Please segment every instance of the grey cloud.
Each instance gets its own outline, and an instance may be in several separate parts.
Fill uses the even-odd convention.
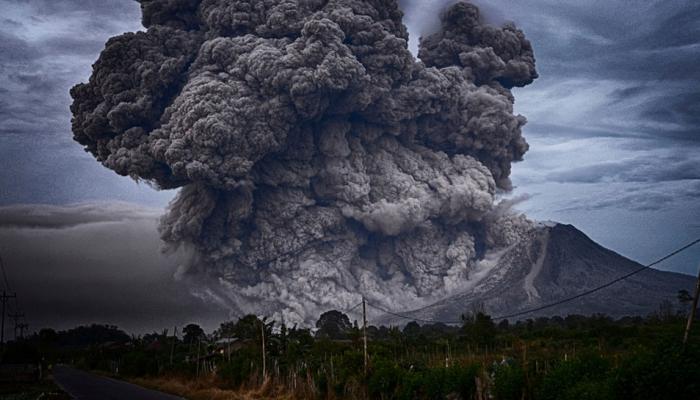
[[[565,125],[557,123],[552,123],[533,121],[527,124],[524,130],[530,137],[559,138],[563,140],[579,138],[640,138],[640,133],[637,131],[627,131],[620,129],[607,129],[603,127],[595,126],[579,126]]]
[[[581,168],[577,168],[548,174],[546,179],[550,181],[561,182],[592,183],[609,181],[624,182],[664,182],[688,180],[700,180],[700,163],[695,156],[684,157],[678,156],[656,157],[652,158],[644,157],[618,162],[606,162]]]
[[[565,68],[567,73],[581,73],[592,76],[622,79],[638,79],[651,77],[658,80],[659,73],[674,71],[673,65],[668,62],[669,52],[682,52],[684,46],[700,43],[697,23],[700,7],[696,1],[688,0],[680,2],[665,2],[643,1],[633,5],[627,2],[611,1],[588,3],[573,2],[541,3],[537,7],[543,17],[539,19],[529,13],[522,13],[520,23],[533,39],[543,44],[537,50],[547,59],[558,60],[558,64],[545,63],[542,71],[556,73]],[[687,69],[682,75],[696,74],[695,70]],[[657,50],[664,50],[666,57],[659,57]],[[677,61],[690,65],[693,61],[686,59]],[[569,41],[556,41],[564,35]],[[555,23],[543,24],[548,18]],[[562,69],[548,70],[555,66]],[[546,41],[545,36],[555,40]],[[556,31],[565,26],[565,31]],[[626,57],[619,57],[622,52]]]
[[[45,327],[66,328],[80,324],[99,323],[115,324],[134,333],[142,333],[197,321],[210,329],[230,316],[226,310],[191,296],[185,282],[179,282],[173,279],[179,265],[186,261],[186,253],[166,255],[160,252],[161,243],[157,231],[157,218],[153,211],[134,205],[101,203],[69,206],[26,205],[0,208],[0,249],[12,290],[17,292],[21,307],[33,329]]]
[[[688,92],[673,93],[665,94],[656,98],[653,103],[645,105],[639,113],[645,115],[657,121],[679,125],[687,130],[680,130],[689,139],[697,139],[700,135],[700,91],[686,91]],[[690,87],[688,89],[692,90],[694,88]]]
[[[2,65],[3,69],[7,69],[6,63],[26,62],[27,61],[35,60],[41,56],[41,52],[26,41],[9,32],[0,31],[0,50]]]
[[[131,220],[148,220],[155,222],[162,210],[143,207],[127,203],[115,203],[88,203],[62,206],[48,205],[23,204],[4,206],[0,206],[0,229],[9,227],[22,228],[60,229],[87,224],[101,223],[124,222]]]
[[[0,78],[3,82],[3,99],[0,103],[0,112],[3,122],[0,134],[44,135],[68,129],[69,116],[66,111],[70,102],[66,92],[85,68],[80,65],[86,57],[91,58],[103,48],[103,38],[134,26],[125,24],[114,15],[128,16],[138,10],[138,5],[123,1],[42,1],[17,2],[0,1],[0,6],[10,14],[15,10],[30,10],[32,16],[28,19],[14,19],[0,28]],[[39,31],[34,25],[54,26],[58,28],[63,24],[65,28],[43,35],[27,36],[26,32]],[[77,35],[73,27],[86,29],[82,35]]]
[[[610,1],[576,2],[572,1],[527,3],[527,7],[498,0],[494,4],[503,9],[514,8],[519,24],[535,44],[541,74],[554,82],[569,79],[589,80],[592,85],[601,80],[606,80],[630,87],[615,94],[630,106],[614,116],[616,120],[629,122],[630,127],[619,134],[647,137],[665,137],[671,140],[698,141],[698,120],[700,69],[696,67],[700,61],[700,3],[692,0],[661,2],[648,0],[634,2]],[[585,122],[596,120],[606,115],[590,115]],[[661,126],[670,122],[676,126]],[[531,13],[536,8],[537,14]]]
[[[182,188],[160,223],[161,237],[173,247],[194,249],[195,257],[186,278],[201,282],[202,292],[237,312],[275,313],[275,317],[289,322],[310,323],[320,309],[352,306],[361,292],[388,306],[422,303],[459,288],[483,249],[505,246],[532,226],[524,217],[507,214],[495,205],[496,192],[509,189],[511,165],[529,149],[520,131],[526,120],[513,112],[512,86],[524,86],[537,77],[531,45],[512,23],[499,28],[486,24],[473,4],[459,3],[442,16],[442,31],[424,39],[421,52],[424,62],[417,62],[408,50],[406,30],[396,0],[301,0],[271,1],[177,0],[161,2],[142,0],[143,20],[149,30],[111,38],[95,65],[90,80],[73,88],[73,135],[99,162],[120,174],[150,181],[162,188]]]
[[[112,17],[117,14],[124,12],[133,12],[133,8],[129,2],[125,2],[105,0],[93,0],[86,2],[83,0],[65,0],[61,1],[47,0],[24,0],[23,2],[37,11],[35,15],[42,16],[53,15],[63,13],[73,13],[77,11],[83,11],[88,12],[96,16]]]
[[[638,1],[633,3],[621,1],[546,1],[516,2],[501,0],[485,2],[498,14],[506,14],[514,18],[533,43],[539,60],[538,69],[545,79],[522,91],[520,95],[527,102],[528,93],[572,79],[596,85],[604,80],[630,89],[617,91],[611,98],[620,100],[627,106],[612,115],[606,115],[606,110],[597,110],[580,121],[572,121],[564,126],[554,127],[553,135],[574,136],[578,135],[591,136],[663,137],[673,141],[698,141],[698,124],[694,110],[698,107],[697,89],[700,85],[699,53],[700,39],[698,23],[700,12],[700,2],[688,0],[670,2]],[[421,1],[406,0],[402,3],[408,14],[406,19],[414,24],[412,37],[431,31],[429,12],[438,12],[449,1],[443,0]],[[547,115],[540,115],[533,122],[541,126],[552,125]],[[625,122],[625,126],[606,125],[602,120]],[[527,127],[527,133],[536,132],[534,124]],[[549,102],[567,101],[550,97]],[[667,126],[670,119],[675,126]]]
[[[662,211],[669,210],[679,205],[695,204],[700,198],[700,181],[691,181],[662,186],[652,185],[647,185],[632,187],[627,186],[620,190],[591,198],[576,200],[564,207],[559,208],[558,211],[568,211],[583,210],[588,211],[610,209],[610,210],[621,209],[639,212]]]

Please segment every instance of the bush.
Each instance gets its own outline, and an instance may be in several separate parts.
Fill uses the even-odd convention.
[[[417,372],[411,371],[403,373],[397,397],[400,399],[443,399],[452,394],[457,394],[462,399],[466,400],[474,398],[475,390],[475,380],[479,369],[477,365],[469,366],[454,366],[446,368],[432,368]]]
[[[556,366],[550,373],[545,376],[535,398],[543,400],[569,400],[592,399],[601,400],[612,399],[610,377],[609,379],[610,365],[608,361],[596,354],[584,354],[570,361],[565,361]]]
[[[218,371],[218,376],[229,385],[232,387],[239,387],[246,382],[253,372],[261,353],[257,352],[256,349],[248,348],[244,348],[232,353],[230,361],[228,361],[222,364]]]
[[[371,398],[391,398],[394,394],[403,374],[402,370],[394,364],[386,360],[383,359],[379,360],[375,360],[370,377],[369,377],[367,386]]]
[[[152,376],[158,374],[158,363],[156,359],[152,354],[148,354],[147,352],[135,350],[127,353],[122,357],[120,364],[120,373],[125,376],[134,377]]]
[[[495,378],[493,394],[497,400],[521,400],[523,392],[524,392],[526,383],[524,370],[518,365],[503,365],[496,368],[494,378]]]
[[[638,399],[700,399],[700,352],[697,346],[687,348],[685,353],[677,343],[667,343],[659,346],[653,351],[639,351],[635,354],[627,357],[616,371],[614,382],[614,391],[617,398],[633,400]]]

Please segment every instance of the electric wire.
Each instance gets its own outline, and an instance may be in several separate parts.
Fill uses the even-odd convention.
[[[692,247],[700,242],[700,237],[651,263],[594,288],[555,302],[514,313],[500,316],[492,317],[492,320],[500,320],[512,318],[547,309],[581,298],[601,290],[650,268]],[[375,305],[371,303],[367,302],[367,304],[376,309],[390,315],[409,320],[430,323],[458,324],[464,321],[437,320],[417,318],[394,312]]]

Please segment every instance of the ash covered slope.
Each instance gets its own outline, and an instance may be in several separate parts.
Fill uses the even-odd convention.
[[[506,315],[554,302],[599,286],[641,267],[641,265],[599,245],[571,225],[556,224],[549,226],[539,225],[523,236],[520,242],[505,250],[492,254],[481,263],[471,288],[463,293],[445,299],[425,308],[404,314],[417,318],[451,321],[470,311],[474,304],[482,303],[489,314],[495,316]],[[546,310],[521,316],[514,319],[524,319],[542,316],[601,313],[615,317],[639,315],[643,316],[658,310],[661,303],[666,299],[676,305],[677,291],[681,289],[692,290],[696,279],[688,275],[649,269],[590,295]],[[388,323],[406,323],[390,318]]]
[[[475,5],[460,1],[443,12],[441,31],[422,39],[419,61],[408,51],[408,35],[397,0],[141,0],[145,32],[127,33],[108,40],[88,82],[72,88],[73,138],[105,166],[118,173],[165,188],[182,188],[161,222],[161,237],[169,246],[190,248],[193,259],[184,273],[198,293],[230,307],[233,314],[257,313],[290,323],[313,323],[321,311],[350,308],[364,295],[389,308],[419,307],[460,291],[485,251],[506,247],[531,224],[524,218],[501,212],[495,201],[498,191],[509,190],[511,164],[520,160],[529,147],[520,132],[526,118],[514,113],[512,87],[527,85],[537,77],[533,49],[522,32],[510,24],[498,27],[484,23]]]

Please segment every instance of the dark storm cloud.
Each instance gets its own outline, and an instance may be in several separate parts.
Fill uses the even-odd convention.
[[[537,45],[537,55],[541,59],[540,68],[543,76],[548,76],[550,81],[557,82],[557,78],[597,81],[606,80],[625,86],[612,96],[615,100],[630,104],[617,118],[636,121],[637,127],[628,132],[630,135],[667,137],[673,140],[689,140],[700,143],[698,110],[700,106],[700,54],[700,1],[657,2],[653,1],[625,2],[618,1],[610,2],[595,1],[592,5],[587,2],[561,2],[542,4],[542,18],[532,15],[523,15],[522,26]],[[549,20],[553,23],[542,23]]]
[[[183,253],[164,255],[159,251],[161,244],[156,227],[158,210],[122,203],[97,203],[68,206],[31,205],[0,207],[0,248],[12,290],[18,293],[20,304],[33,328],[49,326],[63,328],[94,322],[116,324],[133,332],[140,333],[192,322],[202,323],[210,329],[228,317],[228,313],[214,305],[192,297],[184,284],[173,279],[179,265],[187,256]]]
[[[38,136],[69,130],[69,115],[67,111],[69,101],[68,90],[80,76],[84,76],[88,70],[83,64],[103,48],[103,38],[111,34],[134,28],[134,23],[123,22],[125,18],[138,12],[138,5],[127,1],[42,1],[33,0],[24,2],[0,1],[0,7],[6,15],[0,28],[0,80],[4,89],[0,103],[0,116],[3,122],[0,135],[15,134]]]
[[[130,0],[50,1],[0,1],[3,19],[0,25],[0,122],[0,156],[2,160],[0,171],[0,205],[21,202],[39,202],[66,203],[97,199],[111,200],[140,201],[150,204],[164,204],[168,196],[149,196],[149,188],[134,186],[124,191],[129,185],[88,163],[81,149],[71,144],[68,136],[70,131],[69,88],[89,75],[89,65],[104,47],[104,40],[111,35],[140,28],[138,4]],[[98,183],[86,185],[91,180]]]
[[[592,204],[576,205],[598,210],[630,207],[637,210],[658,211],[677,204],[674,199],[685,199],[698,193],[690,183],[700,179],[700,57],[700,2],[688,0],[668,2],[650,1],[538,1],[523,3],[496,0],[489,2],[501,9],[512,9],[515,20],[533,42],[542,79],[529,90],[525,89],[518,99],[523,102],[521,110],[531,121],[524,130],[529,139],[540,138],[545,142],[591,140],[591,148],[577,147],[567,160],[548,161],[555,151],[538,151],[536,144],[526,160],[542,170],[553,170],[551,174],[521,175],[516,184],[526,185],[536,182],[583,184],[610,182],[638,185],[640,191],[620,197],[614,184]],[[652,192],[644,185],[653,182],[679,182],[667,186],[665,192]],[[611,139],[624,144],[612,149],[605,146]],[[591,165],[590,159],[600,159],[599,164]]]
[[[692,52],[691,47],[700,43],[700,4],[693,0],[671,2],[639,1],[634,3],[618,1],[570,2],[540,2],[537,8],[541,14],[523,14],[520,23],[531,36],[544,39],[539,41],[538,53],[554,61],[543,65],[544,70],[555,73],[576,73],[586,76],[632,80],[643,78],[678,78],[682,76],[700,76],[697,69],[678,69],[679,66],[689,67],[694,61],[685,56]]]

